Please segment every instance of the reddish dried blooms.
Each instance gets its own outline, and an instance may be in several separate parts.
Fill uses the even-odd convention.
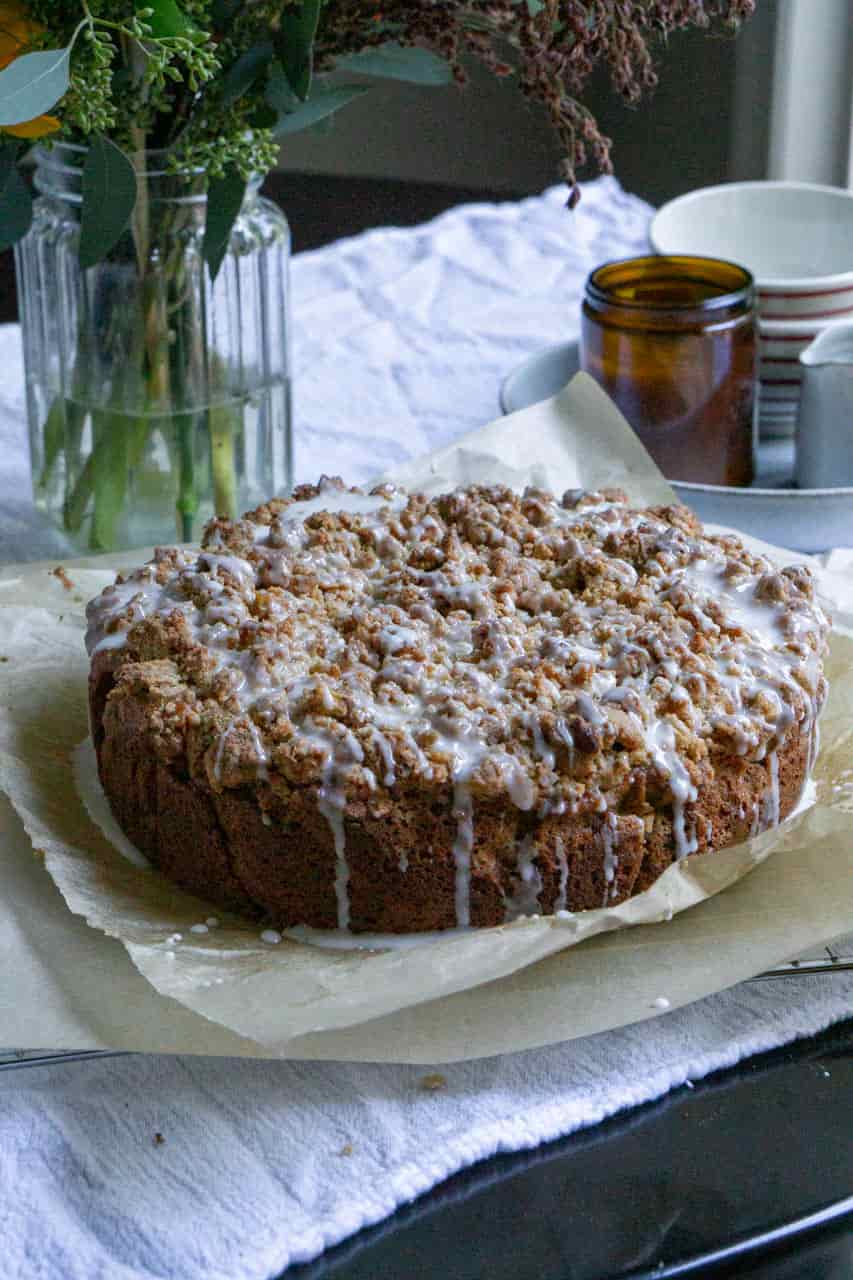
[[[516,72],[522,92],[529,99],[545,106],[565,152],[560,169],[570,188],[569,204],[572,208],[579,198],[576,169],[589,161],[601,172],[611,172],[610,139],[601,134],[596,120],[580,101],[589,77],[596,66],[606,65],[615,90],[631,105],[657,82],[650,42],[687,27],[735,30],[755,9],[755,0],[542,0],[537,4],[514,0],[385,0],[380,13],[358,0],[326,0],[317,45],[318,67],[330,69],[339,57],[392,39],[402,44],[428,48],[449,60],[456,82],[465,84],[464,55],[474,56],[498,77]]]

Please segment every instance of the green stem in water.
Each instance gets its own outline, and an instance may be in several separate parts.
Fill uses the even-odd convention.
[[[210,437],[214,508],[216,516],[227,518],[235,518],[237,514],[236,478],[234,468],[234,444],[236,432],[239,428],[238,413],[233,403],[226,402],[211,405],[208,411],[208,427]]]
[[[92,474],[94,497],[89,543],[91,551],[102,551],[112,549],[115,543],[117,525],[126,494],[127,480],[127,438],[120,422],[108,411],[92,411],[93,448],[93,465]]]
[[[90,550],[95,551],[106,551],[114,549],[117,542],[118,526],[126,507],[128,487],[133,473],[141,461],[149,436],[150,420],[144,416],[135,416],[107,411],[94,411],[92,415],[93,430],[92,477],[94,503],[90,536]]]
[[[94,453],[90,453],[78,477],[74,488],[66,498],[63,509],[63,521],[66,531],[71,534],[78,533],[82,525],[93,489],[94,481]]]
[[[65,434],[65,399],[61,396],[57,396],[52,403],[45,421],[42,434],[43,448],[42,469],[36,481],[36,490],[43,493],[48,489],[53,471],[63,445]]]
[[[178,537],[181,541],[192,541],[194,521],[199,505],[195,482],[195,469],[194,446],[196,415],[189,413],[174,414],[175,430],[177,441],[179,475],[178,480],[178,494],[176,502]]]

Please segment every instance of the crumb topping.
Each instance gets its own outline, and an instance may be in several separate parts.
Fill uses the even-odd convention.
[[[777,568],[730,536],[710,536],[683,506],[634,510],[619,492],[552,494],[481,486],[431,498],[383,486],[368,494],[326,478],[236,520],[210,522],[200,551],[161,548],[150,563],[108,588],[87,607],[89,653],[118,649],[115,697],[140,696],[149,705],[155,750],[216,790],[260,783],[273,787],[313,786],[339,844],[346,800],[356,794],[370,802],[412,786],[453,789],[460,830],[454,852],[461,867],[470,853],[470,800],[507,796],[522,810],[645,813],[653,803],[672,803],[679,851],[690,852],[693,836],[684,827],[684,806],[712,776],[715,756],[763,759],[796,723],[810,733],[826,693],[821,668],[828,626],[807,568]]]

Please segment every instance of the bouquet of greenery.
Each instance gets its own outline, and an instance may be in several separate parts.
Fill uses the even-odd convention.
[[[220,269],[249,184],[273,166],[288,135],[325,121],[382,77],[433,85],[464,82],[466,61],[477,58],[497,76],[514,77],[525,98],[543,104],[562,142],[570,206],[579,198],[575,170],[587,161],[609,170],[609,145],[580,99],[595,65],[607,65],[615,87],[630,104],[655,83],[653,41],[686,26],[735,28],[754,8],[754,0],[44,0],[0,0],[0,248],[19,242],[33,224],[33,196],[20,168],[35,140],[42,152],[56,143],[76,147],[82,172],[76,251],[81,274],[117,255],[138,265],[140,303],[124,323],[105,322],[77,344],[71,381],[80,392],[48,401],[34,458],[37,492],[45,492],[62,470],[64,528],[74,536],[88,512],[91,548],[115,546],[118,516],[129,495],[122,473],[136,464],[150,441],[149,415],[171,415],[178,535],[190,537],[200,508],[187,387],[193,359],[214,382],[222,371],[193,334],[187,266],[174,249],[189,230],[185,208],[154,217],[144,179],[151,155],[166,173],[195,175],[206,195],[201,251],[210,289]],[[124,406],[131,370],[142,390],[133,392],[139,412],[89,420],[84,411],[89,376],[83,356],[94,342],[114,341],[109,368],[120,371]],[[213,510],[229,515],[240,496],[234,478],[213,441]],[[96,440],[88,457],[80,452],[84,429]]]
[[[615,88],[631,103],[656,82],[649,40],[688,26],[709,27],[717,21],[732,29],[755,8],[752,0],[387,0],[132,0],[0,0],[0,128],[6,136],[0,157],[0,241],[8,246],[26,232],[31,217],[27,189],[14,170],[27,141],[56,134],[91,145],[87,164],[93,194],[109,185],[111,201],[84,200],[81,256],[86,263],[107,252],[129,221],[135,197],[131,155],[145,148],[169,149],[175,167],[204,166],[210,178],[208,260],[215,269],[246,179],[275,165],[282,138],[332,115],[368,87],[329,78],[328,72],[360,73],[436,85],[465,80],[464,55],[480,59],[498,76],[516,75],[524,96],[544,103],[565,147],[564,172],[576,200],[575,169],[591,158],[603,171],[609,169],[609,144],[579,98],[596,63],[608,64]]]

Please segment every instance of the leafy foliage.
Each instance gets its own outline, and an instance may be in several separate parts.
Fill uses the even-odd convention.
[[[192,22],[174,0],[148,0],[148,8],[150,12],[149,23],[152,36],[156,39],[171,38],[189,35],[194,29]]]
[[[17,166],[18,146],[9,140],[0,145],[0,249],[5,250],[26,234],[31,225],[33,213],[33,205],[31,193],[23,179]]]
[[[375,48],[366,49],[338,60],[337,66],[346,70],[376,77],[400,80],[421,84],[438,86],[452,83],[453,77],[451,68],[447,61],[429,50],[421,47],[403,47],[391,41]]]
[[[281,138],[316,125],[329,118],[354,99],[368,92],[368,86],[357,84],[337,84],[333,87],[322,87],[315,90],[308,101],[301,103],[295,102],[293,109],[281,111],[273,132],[276,138]]]
[[[606,66],[617,91],[631,104],[654,85],[653,42],[687,26],[735,28],[754,9],[754,0],[558,0],[384,0],[381,7],[358,0],[4,0],[14,47],[8,57],[0,46],[0,127],[30,138],[57,129],[59,139],[93,145],[92,190],[111,172],[110,182],[119,182],[118,152],[166,149],[175,168],[205,168],[211,179],[210,265],[215,267],[225,212],[234,203],[238,182],[275,164],[280,140],[300,130],[329,122],[335,112],[366,91],[371,77],[435,86],[466,82],[465,60],[479,58],[496,76],[515,76],[522,95],[544,105],[564,148],[563,172],[576,198],[575,168],[590,161],[606,172],[610,166],[610,145],[581,101],[586,82],[597,65]],[[0,238],[8,241],[23,233],[25,200],[4,159],[5,186],[0,194]],[[105,252],[130,196],[127,181],[112,225],[86,208],[84,246],[88,258],[99,244]],[[366,76],[365,83],[344,84],[328,78],[339,71]]]
[[[123,151],[103,135],[95,135],[90,141],[83,171],[83,199],[79,251],[81,266],[87,268],[96,264],[113,248],[127,227],[136,202],[137,186],[135,170]]]
[[[231,232],[244,200],[246,181],[237,168],[232,166],[220,176],[210,181],[208,191],[208,207],[203,249],[203,254],[209,268],[212,280],[216,277],[226,253]]]
[[[303,101],[307,98],[311,83],[313,62],[313,48],[320,15],[321,0],[300,0],[300,3],[287,8],[281,15],[275,41],[278,58],[294,94]]]
[[[70,48],[30,53],[15,59],[0,75],[0,127],[21,124],[47,112],[59,102],[69,87],[70,73]]]

